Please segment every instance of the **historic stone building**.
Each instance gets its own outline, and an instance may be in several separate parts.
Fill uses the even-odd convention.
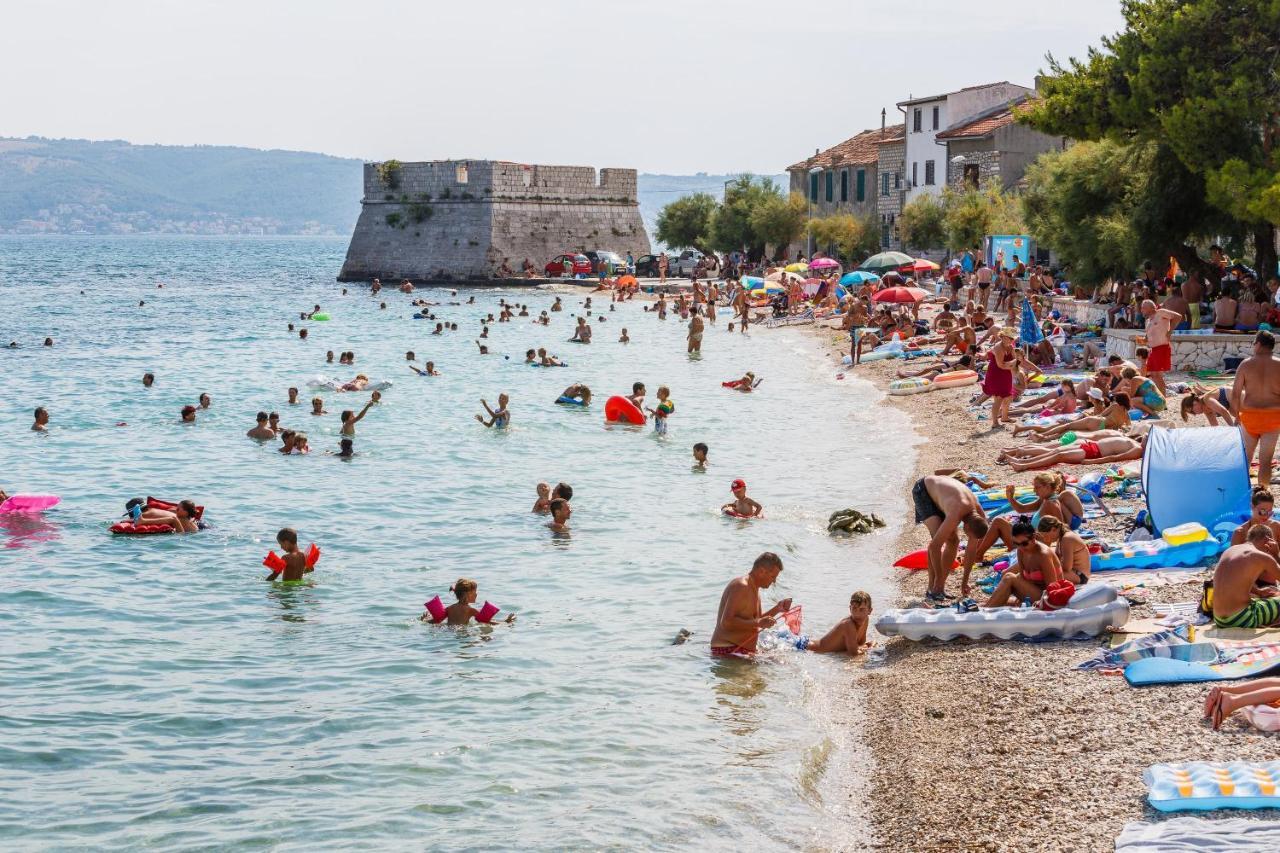
[[[1013,103],[988,110],[966,122],[937,134],[937,144],[946,145],[947,185],[957,189],[967,185],[977,188],[997,179],[1005,190],[1011,189],[1021,181],[1027,168],[1040,154],[1065,148],[1066,138],[1051,136],[1016,122],[1016,115],[1032,98],[1024,97]]]
[[[877,208],[881,232],[881,250],[903,250],[897,219],[902,211],[906,194],[905,171],[906,143],[904,136],[900,136],[883,141],[878,145],[879,198]]]
[[[904,127],[900,124],[882,128],[867,130],[828,149],[817,151],[814,155],[787,168],[790,178],[790,192],[803,195],[811,203],[813,217],[823,217],[838,214],[850,214],[861,217],[875,216],[880,198],[879,151],[880,144],[902,140]]]
[[[518,274],[527,258],[541,276],[544,265],[559,253],[604,250],[642,255],[651,249],[639,212],[635,169],[601,169],[586,167],[528,165],[502,161],[434,161],[401,163],[394,161],[365,164],[362,209],[338,280],[357,281],[372,279],[427,281],[497,278],[504,262]]]

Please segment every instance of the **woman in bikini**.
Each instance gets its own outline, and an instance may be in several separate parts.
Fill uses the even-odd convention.
[[[1035,440],[1047,440],[1060,438],[1068,432],[1090,432],[1105,429],[1126,430],[1132,422],[1129,415],[1130,401],[1125,393],[1116,393],[1111,404],[1099,415],[1089,415],[1054,425],[1042,427],[1027,425],[1016,426],[1012,435],[1016,436],[1024,432],[1032,433]]]
[[[1069,515],[1057,496],[1060,490],[1061,476],[1055,472],[1040,472],[1033,479],[1032,487],[1034,498],[1024,502],[1015,497],[1015,487],[1011,485],[1006,486],[1005,494],[1012,510],[1017,513],[1032,514],[1032,525],[1038,524],[1042,517],[1053,517],[1065,524],[1069,524]]]
[[[1213,390],[1195,386],[1191,392],[1183,398],[1180,405],[1182,421],[1187,422],[1191,415],[1204,415],[1211,426],[1217,426],[1220,418],[1227,425],[1236,426],[1236,417],[1231,410],[1229,389],[1223,387]]]
[[[1014,458],[1015,454],[1007,454],[1008,463],[1012,470],[1019,472],[1049,467],[1059,464],[1106,464],[1136,460],[1142,457],[1146,435],[1136,441],[1126,436],[1117,435],[1095,439],[1081,439],[1070,445],[1031,446],[1044,451],[1036,455],[1023,455],[1019,458]]]
[[[1060,519],[1052,516],[1044,516],[1037,525],[1037,539],[1049,546],[1054,548],[1060,564],[1063,579],[1078,587],[1087,584],[1091,574],[1091,555],[1085,542],[1080,535],[1066,528]]]

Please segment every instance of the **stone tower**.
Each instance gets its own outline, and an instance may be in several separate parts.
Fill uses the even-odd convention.
[[[529,165],[499,161],[436,161],[404,163],[393,161],[365,164],[362,208],[338,281],[363,281],[376,277],[391,281],[407,278],[415,282],[494,279],[504,259],[517,274],[527,257],[541,276],[544,265],[557,254],[592,250],[612,250],[625,257],[628,250],[639,256],[651,250],[638,208],[635,169],[601,169],[598,180],[595,168]]]

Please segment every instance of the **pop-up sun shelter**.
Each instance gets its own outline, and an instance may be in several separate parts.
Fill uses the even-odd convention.
[[[1228,521],[1238,524],[1250,516],[1251,485],[1241,437],[1236,427],[1220,426],[1214,427],[1171,429],[1153,427],[1148,437],[1142,462],[1142,483],[1152,524],[1158,531],[1189,522],[1198,522],[1212,532],[1217,524]]]

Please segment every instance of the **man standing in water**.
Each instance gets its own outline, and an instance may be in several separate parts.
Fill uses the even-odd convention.
[[[729,582],[723,593],[719,606],[716,624],[710,641],[711,655],[715,657],[750,655],[756,653],[758,633],[773,625],[775,616],[790,609],[791,598],[784,599],[762,614],[759,591],[772,586],[783,568],[781,557],[771,552],[763,552],[754,562],[750,572]]]
[[[687,347],[688,353],[700,353],[701,344],[704,331],[704,322],[702,318],[695,309],[688,324]]]
[[[1275,338],[1269,331],[1259,331],[1255,337],[1254,355],[1238,366],[1231,394],[1232,410],[1239,413],[1239,424],[1247,460],[1251,462],[1256,449],[1259,459],[1258,485],[1265,487],[1270,483],[1274,453],[1280,432],[1280,362],[1273,357]]]

